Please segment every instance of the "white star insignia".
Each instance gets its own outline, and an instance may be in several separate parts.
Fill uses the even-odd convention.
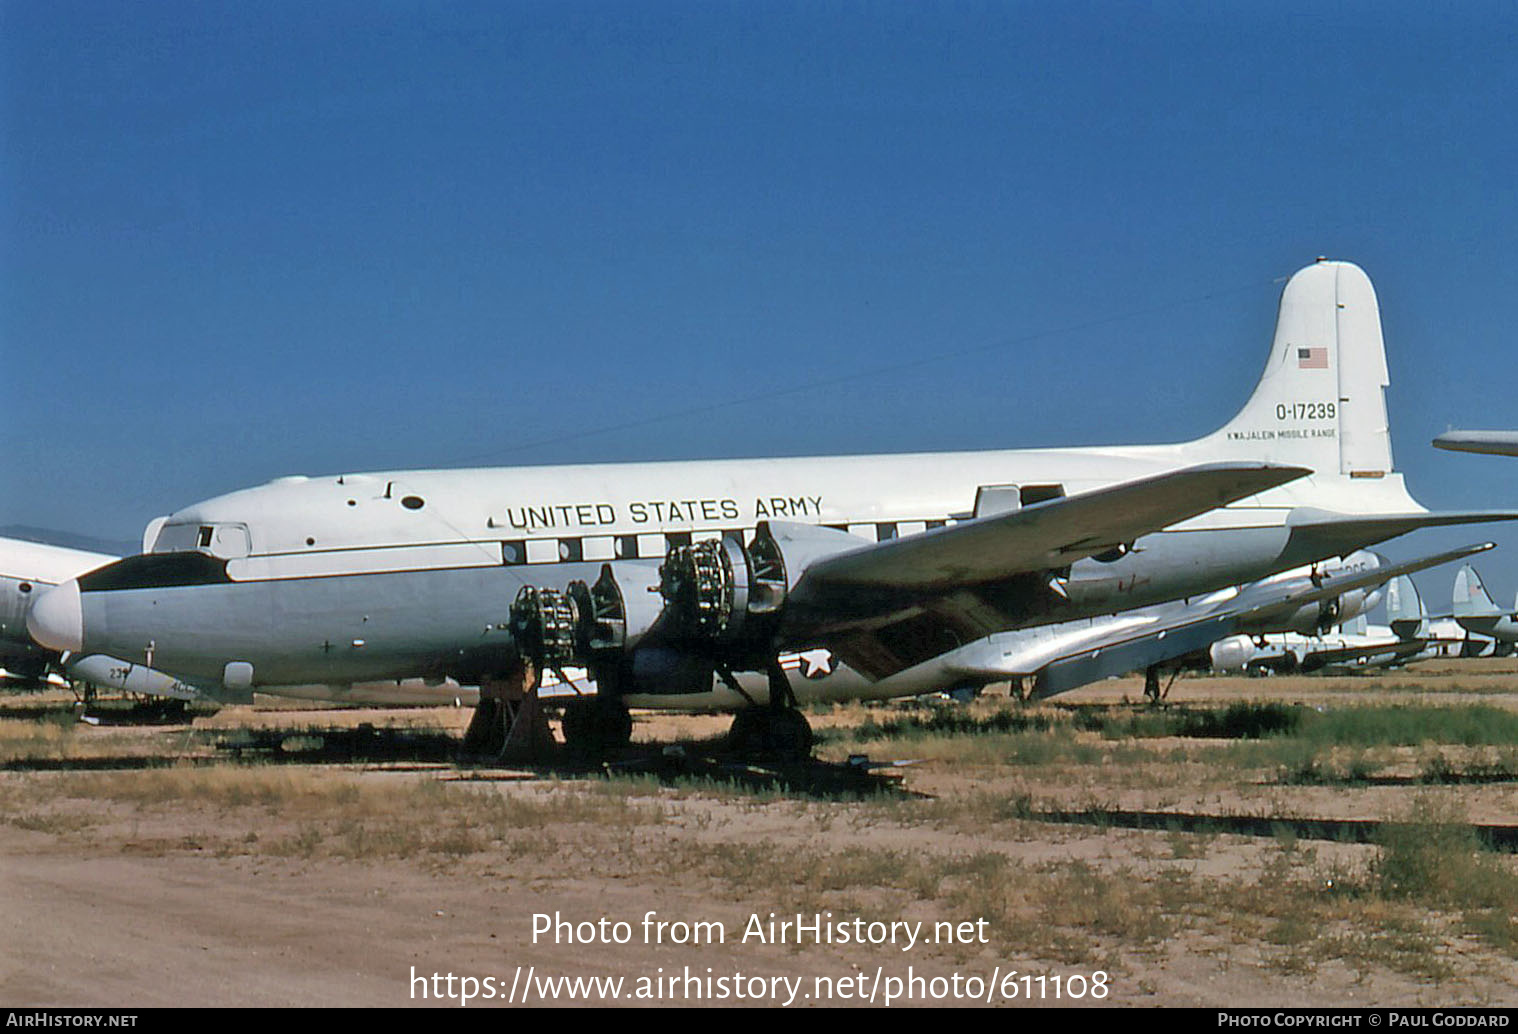
[[[835,658],[829,650],[823,649],[815,649],[798,655],[802,663],[802,672],[805,678],[815,680],[824,678],[833,673],[835,665]]]

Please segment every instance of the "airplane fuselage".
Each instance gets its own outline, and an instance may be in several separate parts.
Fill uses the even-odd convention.
[[[760,521],[784,520],[838,527],[870,541],[924,531],[998,507],[1027,505],[1178,467],[1172,447],[1151,449],[1025,451],[407,472],[284,479],[207,501],[169,516],[156,535],[155,550],[81,581],[86,654],[98,651],[214,686],[223,682],[232,661],[250,666],[254,684],[329,683],[450,676],[467,683],[498,668],[514,649],[504,628],[510,603],[524,586],[592,582],[605,562],[657,567],[670,543],[726,535],[750,536]],[[1297,565],[1286,520],[1298,501],[1288,486],[1141,539],[1127,552],[1076,561],[1062,582],[1064,596],[1048,592],[1024,617],[1027,624],[1086,617],[1210,591]],[[938,678],[914,669],[884,681],[879,696],[919,690],[895,683]],[[1363,485],[1342,494],[1346,510],[1365,505]],[[1334,478],[1315,486],[1312,502],[1321,507]],[[1403,491],[1395,474],[1384,485],[1392,498]]]
[[[736,570],[732,549],[688,549],[694,540],[736,538],[749,545],[760,526],[796,544],[795,523],[832,527],[847,534],[807,532],[841,556],[797,559],[777,626],[746,602],[761,630],[734,663],[697,652],[688,678],[674,677],[687,653],[661,646],[665,669],[618,691],[670,694],[695,707],[714,697],[712,672],[749,670],[766,645],[804,655],[810,643],[847,654],[854,671],[821,661],[790,680],[806,696],[894,696],[946,688],[958,678],[955,655],[994,634],[1078,621],[1210,592],[1361,548],[1424,525],[1489,517],[1426,514],[1393,468],[1383,389],[1389,382],[1376,297],[1365,273],[1349,263],[1319,262],[1293,275],[1283,291],[1273,342],[1256,390],[1223,428],[1191,442],[1152,446],[420,471],[284,479],[189,506],[148,529],[153,550],[51,591],[32,612],[32,634],[52,646],[146,665],[214,690],[452,676],[465,684],[501,671],[517,654],[509,630],[514,600],[527,586],[563,593],[572,582],[594,583],[609,564],[620,607],[665,591],[657,571],[671,548],[683,560],[718,553]],[[1123,523],[1135,541],[1073,537],[1033,559],[995,553],[1054,529],[1081,506],[1053,501],[1112,488],[1203,466],[1243,462],[1312,473],[1206,511],[1189,505],[1165,521]],[[935,572],[936,590],[900,565],[903,557],[938,555],[947,540],[977,544]],[[962,532],[937,527],[1043,503],[1048,518],[985,520]],[[862,582],[838,575],[847,565],[849,550],[880,562]],[[744,554],[744,576],[768,594],[775,583]],[[981,531],[1017,523],[1024,538],[983,537]],[[879,546],[880,540],[923,534],[924,547]],[[632,667],[657,653],[633,646],[618,655]],[[603,667],[620,680],[627,668]]]

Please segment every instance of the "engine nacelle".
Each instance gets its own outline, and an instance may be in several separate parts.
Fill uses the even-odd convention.
[[[781,616],[786,600],[805,569],[815,560],[862,547],[866,540],[833,529],[779,523],[763,526],[747,546],[732,538],[705,540],[672,548],[655,570],[652,560],[606,562],[594,586],[574,581],[565,590],[528,586],[521,591],[511,610],[511,632],[519,649],[545,667],[584,666],[598,682],[624,692],[681,693],[709,691],[714,673],[765,669],[774,659]]]
[[[1235,671],[1244,669],[1257,652],[1253,639],[1246,635],[1236,635],[1214,642],[1209,649],[1209,657],[1212,669],[1221,672]]]

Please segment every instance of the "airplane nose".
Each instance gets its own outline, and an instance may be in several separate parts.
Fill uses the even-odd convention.
[[[79,651],[82,647],[82,606],[79,586],[77,580],[68,580],[43,593],[33,602],[27,617],[27,628],[33,639],[44,647],[61,651]]]

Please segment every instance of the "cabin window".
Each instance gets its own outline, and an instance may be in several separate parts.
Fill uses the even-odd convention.
[[[588,536],[581,540],[582,554],[581,559],[588,561],[601,561],[615,559],[617,555],[615,549],[614,540],[609,536]]]
[[[536,539],[526,541],[526,561],[532,564],[553,563],[559,561],[559,543],[557,539]]]
[[[525,542],[519,541],[505,541],[501,542],[502,564],[509,566],[520,565],[526,561],[526,553]]]

